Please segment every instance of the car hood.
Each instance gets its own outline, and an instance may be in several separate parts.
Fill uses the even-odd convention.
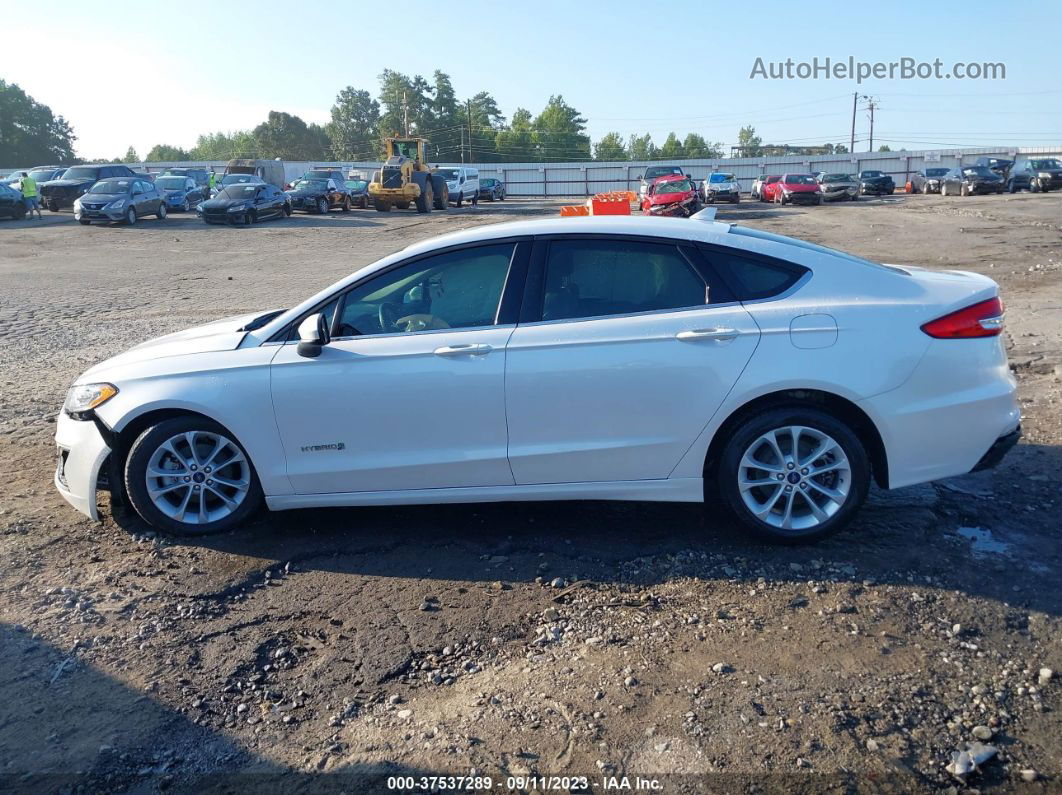
[[[232,199],[225,197],[227,198],[213,198],[202,203],[203,207],[207,209],[223,209],[236,204],[240,204],[250,202],[252,199]]]
[[[891,181],[891,177],[887,175],[882,176],[866,177],[861,178],[861,181],[866,182]]]
[[[712,182],[708,183],[708,190],[731,190],[737,187],[737,182],[727,181],[729,182]]]
[[[91,178],[77,179],[60,179],[47,181],[39,184],[42,186],[45,185],[51,186],[68,187],[73,187],[82,186],[86,184],[95,184],[95,182],[100,181]]]
[[[103,203],[109,203],[124,198],[128,198],[127,194],[86,193],[85,193],[81,198],[82,202]]]
[[[145,361],[168,357],[200,353],[233,350],[239,346],[246,333],[240,329],[263,314],[257,312],[249,314],[226,318],[166,335],[146,341],[118,355],[97,364],[88,370],[78,379],[79,383],[96,381],[108,370]]]
[[[845,189],[853,188],[858,186],[857,182],[847,181],[840,181],[836,182],[827,182],[821,183],[821,188],[825,191]]]
[[[650,197],[650,204],[667,204],[682,201],[693,197],[693,191],[681,191],[683,192],[665,193],[659,193]]]

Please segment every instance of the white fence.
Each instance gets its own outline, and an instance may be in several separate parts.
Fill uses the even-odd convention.
[[[1013,159],[1025,156],[1062,157],[1062,146],[1033,148],[995,147],[884,152],[868,152],[834,155],[793,155],[781,157],[657,161],[538,163],[474,163],[481,176],[501,179],[506,185],[507,195],[515,197],[560,197],[587,196],[610,190],[635,189],[646,166],[676,163],[698,181],[716,170],[735,174],[743,190],[748,191],[753,180],[761,174],[820,171],[853,173],[865,169],[877,169],[889,174],[901,188],[910,175],[926,167],[952,167],[970,163],[982,156],[993,156]],[[347,173],[357,172],[367,178],[382,165],[378,162],[289,162],[284,163],[286,179],[293,180],[313,166],[334,166]],[[171,166],[212,167],[220,173],[226,165],[225,161],[174,163],[144,163],[140,168],[155,172]],[[439,163],[443,166],[461,165]]]

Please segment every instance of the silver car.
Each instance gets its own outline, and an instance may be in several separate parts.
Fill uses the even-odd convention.
[[[167,209],[165,200],[153,183],[147,179],[136,176],[110,178],[97,182],[73,203],[75,218],[83,225],[88,225],[94,221],[113,222],[123,222],[130,225],[135,224],[139,218],[150,214],[161,220],[166,217]]]
[[[824,201],[838,201],[847,200],[854,201],[858,200],[860,193],[860,185],[853,175],[844,173],[822,173],[816,178],[820,185]]]

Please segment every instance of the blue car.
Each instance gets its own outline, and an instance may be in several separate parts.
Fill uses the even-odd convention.
[[[344,185],[350,192],[352,205],[362,209],[367,209],[369,205],[368,180],[357,178],[344,180]]]
[[[11,187],[5,183],[0,183],[0,218],[12,218],[15,220],[20,220],[24,219],[27,213],[27,205],[21,192]]]
[[[172,175],[159,175],[155,180],[154,185],[163,198],[169,210],[186,212],[193,208],[207,198],[204,188],[198,185],[196,179],[190,176]]]

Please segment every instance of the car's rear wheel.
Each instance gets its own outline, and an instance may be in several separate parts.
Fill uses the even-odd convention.
[[[246,452],[224,428],[203,417],[187,416],[166,420],[148,428],[134,442],[125,463],[124,478],[126,489],[134,509],[149,525],[179,535],[202,535],[228,529],[242,522],[260,506],[262,499],[261,487]]]
[[[165,203],[162,201],[159,205],[158,210],[156,214],[156,218],[160,220],[165,219],[167,215],[167,209]]]
[[[838,532],[849,523],[864,501],[869,488],[870,466],[867,454],[858,437],[847,425],[816,409],[796,406],[767,410],[750,418],[726,442],[717,471],[719,494],[738,520],[761,537],[780,543],[793,544],[813,542]]]

